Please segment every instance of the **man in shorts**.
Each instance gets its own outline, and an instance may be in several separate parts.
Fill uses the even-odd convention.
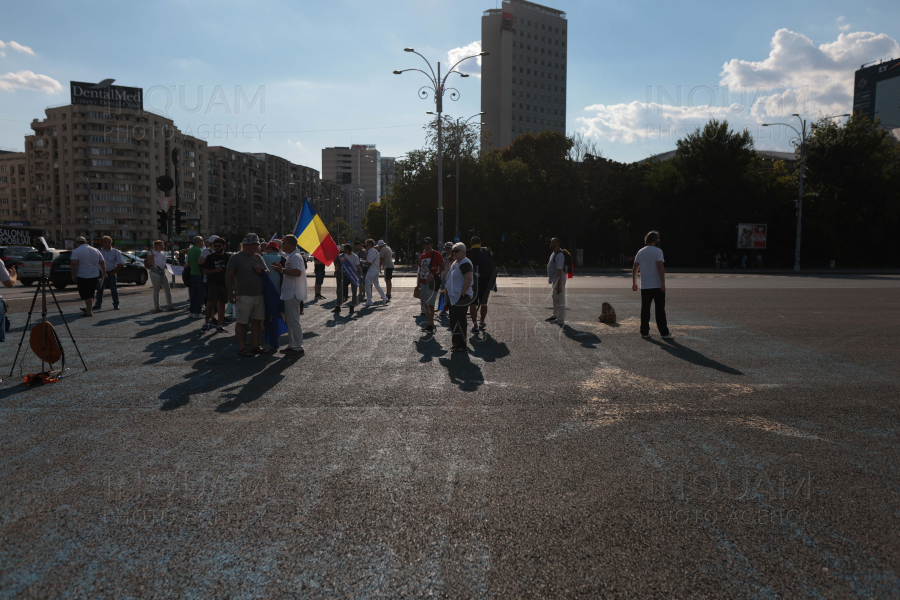
[[[228,300],[225,277],[225,272],[229,261],[232,255],[226,252],[223,238],[216,238],[213,242],[212,253],[203,258],[202,271],[206,278],[207,288],[207,304],[204,321],[201,331],[205,332],[214,326],[217,333],[225,332],[224,321],[225,304]],[[214,325],[213,316],[217,314],[218,318]]]
[[[70,260],[72,281],[76,283],[80,297],[85,303],[85,308],[81,309],[86,318],[92,316],[93,301],[97,290],[99,278],[106,278],[105,262],[100,252],[95,248],[87,244],[84,237],[80,236],[75,239],[75,247],[72,251]]]
[[[380,258],[380,265],[384,272],[385,286],[386,297],[391,300],[392,280],[392,276],[394,268],[393,253],[392,249],[382,240],[379,240],[376,245],[376,250],[378,250]]]
[[[262,256],[258,253],[260,245],[259,237],[254,233],[248,233],[245,237],[240,251],[231,256],[227,264],[225,273],[228,301],[234,304],[236,316],[235,333],[239,348],[239,355],[246,357],[254,354],[266,354],[270,351],[260,346],[262,323],[265,317],[265,305],[262,276],[268,276],[268,270]],[[251,331],[251,344],[250,349],[244,345],[248,323]]]
[[[314,299],[316,300],[320,299],[325,300],[325,296],[321,294],[322,286],[323,285],[326,273],[326,265],[314,257],[314,273],[315,279],[314,288],[315,294]]]
[[[435,332],[434,319],[435,305],[441,288],[441,274],[443,270],[444,260],[441,254],[433,249],[433,243],[431,237],[426,237],[423,242],[423,252],[420,256],[418,266],[417,283],[416,287],[419,289],[421,302],[425,306],[428,320],[427,324],[422,327],[423,331],[431,335]]]

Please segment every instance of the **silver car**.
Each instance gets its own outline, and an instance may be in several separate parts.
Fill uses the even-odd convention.
[[[40,252],[34,251],[24,257],[22,265],[18,270],[18,277],[23,286],[28,286],[35,282],[41,277],[42,269],[42,261],[45,268],[44,272],[49,278],[50,272],[50,267],[54,259],[57,258],[62,250],[51,249],[44,253],[43,260]]]

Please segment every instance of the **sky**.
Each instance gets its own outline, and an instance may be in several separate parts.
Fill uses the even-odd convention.
[[[383,156],[400,156],[425,144],[424,124],[434,103],[419,98],[418,89],[429,82],[421,73],[391,74],[395,69],[425,68],[423,60],[402,50],[411,46],[435,64],[480,48],[482,11],[499,6],[496,0],[401,0],[377,3],[349,0],[307,2],[174,0],[157,2],[7,2],[0,25],[0,148],[21,150],[32,119],[43,118],[45,107],[69,103],[69,81],[95,82],[114,77],[116,84],[144,89],[145,107],[167,113],[183,131],[238,151],[271,153],[320,170],[322,147],[375,143]],[[783,1],[690,3],[592,0],[559,0],[546,4],[568,13],[567,132],[587,135],[608,159],[629,162],[674,149],[676,141],[711,118],[728,119],[736,128],[749,127],[758,149],[790,150],[785,129],[761,128],[763,122],[790,120],[793,112],[812,118],[851,111],[854,71],[867,62],[900,57],[900,2]],[[480,111],[480,67],[474,58],[463,69],[474,76],[455,80],[461,99],[443,103],[447,114],[466,118]]]

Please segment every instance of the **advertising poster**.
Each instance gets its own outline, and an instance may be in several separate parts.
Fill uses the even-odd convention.
[[[766,248],[767,232],[767,224],[749,224],[743,223],[738,225],[737,229],[738,233],[737,246],[740,249],[759,249],[761,250]]]

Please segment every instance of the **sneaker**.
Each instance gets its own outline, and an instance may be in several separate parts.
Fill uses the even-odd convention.
[[[204,315],[191,313],[190,316],[190,318],[196,319],[200,319],[204,317],[202,316]]]
[[[208,323],[204,323],[201,328],[201,332],[205,332],[209,330],[210,326]]]
[[[660,337],[663,339],[673,339],[674,337],[674,336],[671,332],[669,333]]]
[[[284,354],[286,354],[293,351],[293,348],[287,347],[286,347],[277,352]]]
[[[226,328],[223,326],[216,326],[215,328],[215,332],[218,333],[223,333],[227,332]]]
[[[117,305],[116,305],[112,308],[115,310],[120,310],[120,307]]]
[[[471,329],[471,332],[474,333],[478,333],[479,331],[479,329],[477,325],[473,325]]]
[[[435,326],[431,325],[426,325],[421,328],[422,333],[423,332],[428,333],[434,333],[435,331]]]
[[[448,316],[448,312],[446,311],[440,311],[439,316],[442,317],[446,317]]]
[[[341,311],[340,307],[334,308],[332,312],[335,314],[340,314],[341,312]]]
[[[297,349],[285,349],[284,353],[286,357],[301,357],[305,355],[305,351],[302,347]]]
[[[349,310],[349,314],[354,314],[354,307],[350,307]]]
[[[370,302],[366,302],[364,305],[365,307],[369,307],[374,306],[374,303]]]
[[[551,322],[556,321],[557,317],[553,316],[552,316],[544,320],[547,322]]]
[[[641,334],[642,338],[649,339],[647,338],[651,338],[651,335],[649,334]]]
[[[94,305],[92,308],[92,310],[100,310],[101,308],[101,306],[99,305]]]
[[[482,331],[486,330],[486,325],[484,322],[480,322],[482,323],[478,326],[478,329]]]

